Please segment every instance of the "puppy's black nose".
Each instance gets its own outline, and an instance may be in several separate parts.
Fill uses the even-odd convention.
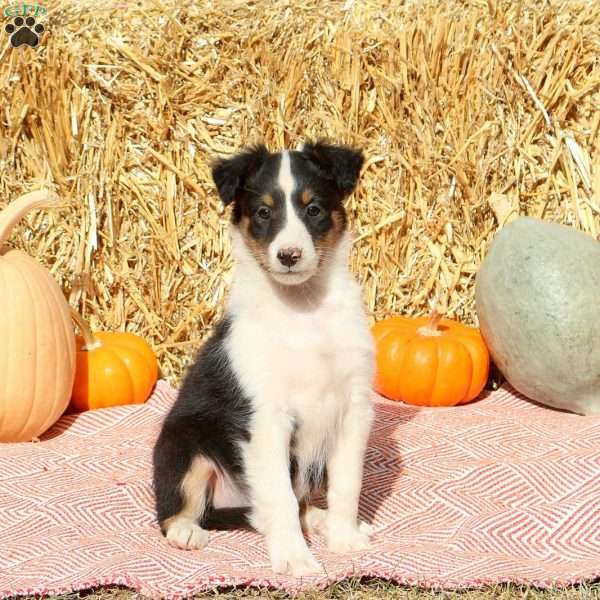
[[[302,253],[301,249],[297,248],[287,248],[278,251],[277,256],[278,260],[286,267],[291,267],[297,263],[300,260]]]

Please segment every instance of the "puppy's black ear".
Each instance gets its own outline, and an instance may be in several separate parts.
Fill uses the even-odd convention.
[[[364,161],[364,156],[362,150],[341,145],[334,145],[321,141],[314,143],[305,143],[302,150],[312,162],[314,162],[327,177],[332,179],[343,196],[349,195],[354,189],[357,183],[361,168]]]
[[[230,203],[239,197],[249,176],[257,172],[270,154],[265,145],[260,144],[246,149],[242,151],[230,158],[216,160],[211,167],[212,176],[222,202],[226,205]]]

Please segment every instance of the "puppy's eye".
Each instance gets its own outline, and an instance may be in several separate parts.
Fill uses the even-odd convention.
[[[266,206],[262,206],[257,210],[256,215],[257,213],[258,217],[264,220],[268,220],[271,216],[271,209]]]
[[[308,206],[307,210],[307,214],[312,217],[314,217],[318,216],[321,212],[321,208],[314,204],[312,204]]]

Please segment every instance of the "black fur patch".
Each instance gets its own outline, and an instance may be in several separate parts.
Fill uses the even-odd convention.
[[[207,512],[202,523],[202,527],[206,529],[215,530],[246,529],[253,530],[249,520],[251,511],[250,507],[241,507],[239,508],[230,508],[212,509]]]
[[[216,160],[212,166],[212,176],[222,202],[226,205],[234,201],[239,201],[247,190],[253,187],[249,178],[260,173],[264,166],[273,156],[263,144],[250,147],[229,158]]]
[[[195,456],[202,455],[208,458],[231,477],[237,486],[243,491],[245,486],[239,442],[250,440],[249,421],[252,413],[251,404],[240,388],[230,366],[224,345],[230,326],[229,320],[224,318],[202,349],[196,361],[187,372],[177,399],[165,419],[153,452],[154,474],[153,480],[158,523],[182,511],[183,501],[179,487]],[[206,518],[210,518],[211,507],[209,502]]]
[[[330,144],[323,141],[306,143],[301,153],[320,171],[320,177],[331,182],[337,190],[340,200],[348,195],[355,189],[364,159],[362,151],[347,146]]]
[[[322,166],[314,162],[313,155],[304,151],[290,153],[291,168],[295,186],[292,200],[295,212],[306,228],[315,243],[326,236],[334,226],[333,213],[338,214],[342,230],[346,225],[346,216],[343,201],[346,195],[342,193],[335,182],[333,174],[326,171],[327,165]],[[304,202],[303,196],[306,191],[310,191],[312,198],[310,202]]]

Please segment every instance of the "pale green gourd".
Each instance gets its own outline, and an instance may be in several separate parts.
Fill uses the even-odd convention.
[[[600,243],[591,237],[570,227],[522,216],[498,231],[478,274],[476,285],[476,305],[481,331],[495,363],[511,385],[532,400],[554,407],[585,415],[600,414]]]

